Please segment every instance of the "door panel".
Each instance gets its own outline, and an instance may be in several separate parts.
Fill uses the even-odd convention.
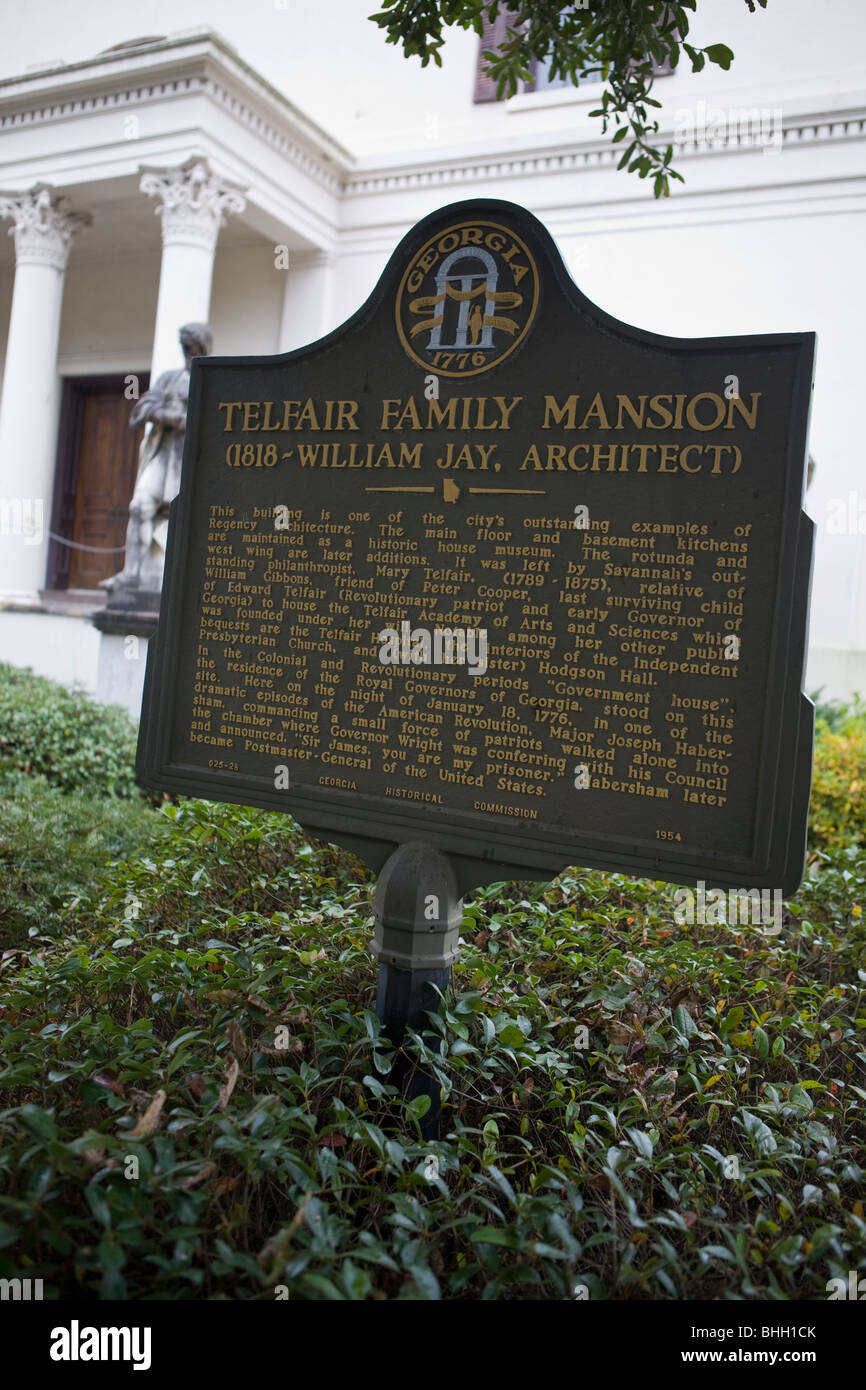
[[[136,478],[139,447],[144,429],[130,430],[127,422],[136,402],[124,396],[125,377],[72,378],[66,382],[68,400],[62,417],[59,456],[64,468],[58,468],[58,505],[55,513],[58,533],[79,545],[98,548],[93,551],[55,544],[49,584],[56,588],[94,589],[100,581],[123,568],[123,550],[110,551],[124,545],[129,505]],[[147,388],[147,377],[140,379],[140,392]]]

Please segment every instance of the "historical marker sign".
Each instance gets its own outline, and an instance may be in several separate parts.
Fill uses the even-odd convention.
[[[801,880],[811,768],[812,708],[802,691],[813,526],[801,510],[814,344],[812,333],[678,340],[630,328],[589,303],[572,282],[546,229],[524,209],[503,202],[473,201],[446,207],[418,224],[400,243],[368,302],[342,328],[307,348],[280,356],[194,360],[181,491],[174,508],[159,630],[150,653],[138,766],[140,779],[157,788],[291,812],[308,830],[359,850],[377,869],[403,841],[424,841],[449,856],[464,887],[504,877],[547,877],[572,864],[728,888],[778,887],[788,896]]]

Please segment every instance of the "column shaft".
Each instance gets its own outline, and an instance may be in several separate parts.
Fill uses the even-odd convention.
[[[167,242],[163,245],[150,381],[155,382],[162,372],[178,367],[180,355],[178,340],[179,327],[189,322],[208,322],[214,259],[214,248]]]
[[[280,351],[285,352],[315,341],[331,330],[334,270],[334,256],[326,251],[291,253],[284,292],[280,336]]]
[[[59,387],[57,357],[65,270],[71,237],[89,218],[70,214],[43,184],[30,193],[0,195],[0,215],[14,218],[16,267],[0,409],[0,524],[0,599],[36,605],[45,583],[48,537],[53,502]]]

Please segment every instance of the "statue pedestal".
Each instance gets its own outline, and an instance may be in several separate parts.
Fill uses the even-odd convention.
[[[135,721],[139,719],[143,689],[148,641],[156,630],[161,596],[159,591],[120,587],[109,593],[105,608],[94,615],[91,622],[101,633],[98,660],[96,698],[104,704],[119,704],[127,709]]]

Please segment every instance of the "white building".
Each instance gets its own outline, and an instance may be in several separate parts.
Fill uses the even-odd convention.
[[[97,581],[118,568],[136,462],[128,381],[180,364],[176,329],[190,318],[211,322],[218,354],[272,353],[312,341],[351,315],[366,298],[401,234],[435,207],[470,196],[500,197],[526,206],[549,227],[582,290],[609,313],[643,328],[682,337],[817,330],[819,340],[810,447],[818,467],[805,505],[818,524],[807,687],[841,697],[866,688],[866,492],[856,414],[866,380],[864,266],[866,243],[866,16],[860,0],[771,0],[766,11],[702,0],[689,38],[698,44],[725,41],[737,55],[731,70],[678,71],[657,79],[662,134],[681,137],[676,165],[687,181],[656,202],[648,183],[615,169],[619,154],[590,115],[601,88],[536,86],[509,101],[476,100],[479,42],[471,32],[450,34],[441,70],[405,58],[366,17],[371,7],[356,0],[158,1],[148,7],[144,38],[140,7],[115,0],[35,0],[5,24],[0,81],[0,210],[12,235],[0,240],[0,658],[95,690],[100,637],[89,617],[105,600]]]

